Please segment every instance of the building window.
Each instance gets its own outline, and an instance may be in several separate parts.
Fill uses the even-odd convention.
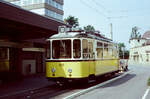
[[[63,20],[63,15],[61,15],[57,13],[47,9],[45,9],[45,15],[59,20]]]
[[[46,0],[46,2],[47,4],[52,6],[58,9],[63,10],[63,5],[60,4],[53,0]]]
[[[60,4],[53,0],[22,0],[18,1],[14,1],[10,3],[20,6],[26,6],[36,4],[43,3],[47,3],[47,4],[52,6],[58,9],[63,10],[63,5]],[[55,12],[44,8],[39,8],[41,9],[34,9],[29,11],[42,15],[50,16],[51,17],[59,20],[63,20],[63,15],[59,14]]]

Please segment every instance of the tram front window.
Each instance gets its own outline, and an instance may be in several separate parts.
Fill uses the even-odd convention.
[[[71,40],[54,40],[52,43],[52,54],[54,55],[52,55],[54,59],[65,58],[71,58]]]

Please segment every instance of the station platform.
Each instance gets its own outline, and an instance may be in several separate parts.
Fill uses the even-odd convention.
[[[4,83],[1,82],[0,87],[0,98],[2,98],[17,94],[28,91],[37,89],[48,86],[54,83],[49,81],[48,81],[45,76],[45,74],[37,74],[35,75],[31,75],[33,76],[26,77],[21,80],[12,82]]]

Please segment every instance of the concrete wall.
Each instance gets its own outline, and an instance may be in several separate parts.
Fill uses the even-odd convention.
[[[150,65],[150,45],[146,45],[148,46],[143,46],[135,48],[131,48],[130,50],[129,63],[129,64],[134,65]]]
[[[131,40],[130,41],[130,47],[132,48],[141,46],[147,41],[144,39],[133,39]]]

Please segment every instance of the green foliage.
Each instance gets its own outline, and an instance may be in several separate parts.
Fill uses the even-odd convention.
[[[84,27],[84,30],[87,32],[94,32],[95,30],[94,26],[90,25],[88,25]]]
[[[130,39],[135,38],[141,38],[140,32],[138,32],[139,28],[136,26],[132,28],[132,30],[131,34]]]
[[[125,44],[123,43],[119,43],[118,45],[119,49],[119,52],[121,52],[123,47],[125,48]]]
[[[75,28],[75,27],[79,26],[78,18],[75,18],[74,16],[70,16],[66,18],[65,17],[64,22],[69,25],[70,25],[70,26]]]
[[[150,79],[149,77],[147,84],[149,87],[150,85]]]
[[[127,50],[125,50],[125,44],[124,43],[120,43],[118,44],[119,52],[119,57],[122,58],[123,58],[123,52],[122,48],[124,48],[124,57],[128,58],[129,56],[129,51]]]

